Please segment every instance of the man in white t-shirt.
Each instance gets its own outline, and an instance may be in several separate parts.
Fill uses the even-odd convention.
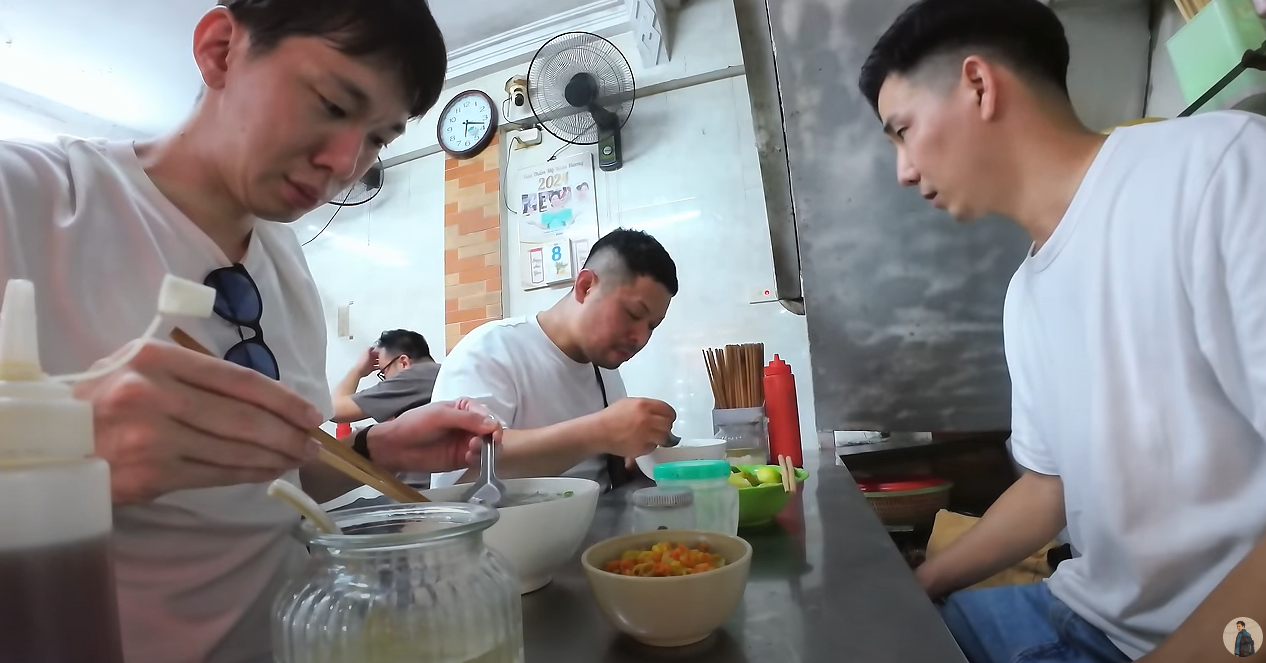
[[[860,84],[897,151],[897,178],[960,220],[999,213],[1030,233],[1034,244],[1010,283],[1004,309],[1005,348],[1013,387],[1013,454],[1026,470],[972,530],[917,571],[927,593],[937,598],[981,580],[1033,553],[1066,526],[1078,556],[1062,563],[1047,583],[950,594],[942,615],[972,663],[1024,661],[1207,661],[1221,655],[1221,633],[1234,616],[1266,614],[1266,338],[1266,118],[1231,111],[1119,129],[1106,137],[1085,128],[1076,117],[1067,91],[1068,43],[1056,15],[1038,0],[923,0],[904,12],[879,40],[862,71]]]
[[[442,364],[433,395],[438,400],[462,393],[483,404],[506,425],[503,449],[497,455],[498,474],[508,477],[568,475],[592,479],[607,487],[622,482],[626,464],[667,441],[676,416],[674,410],[661,400],[628,398],[617,368],[640,352],[665,316],[678,287],[675,264],[656,239],[638,230],[616,229],[596,242],[571,291],[551,308],[537,315],[488,323],[476,329],[460,341]],[[463,471],[433,475],[432,486],[457,484]]]
[[[305,549],[288,533],[298,519],[291,508],[266,496],[267,482],[280,477],[301,483],[312,494],[327,498],[350,486],[313,462],[316,445],[306,432],[333,414],[325,372],[325,332],[320,300],[290,223],[362,176],[383,146],[435,103],[444,81],[446,49],[425,2],[349,3],[342,0],[226,0],[199,20],[191,52],[207,89],[190,118],[169,137],[131,144],[65,138],[50,144],[0,142],[0,281],[21,278],[35,282],[43,367],[52,374],[81,371],[140,336],[153,315],[162,278],[169,273],[216,287],[216,314],[206,320],[171,320],[228,361],[209,358],[165,342],[151,342],[124,369],[77,388],[76,395],[93,403],[96,453],[110,463],[114,513],[113,554],[125,659],[130,663],[261,663],[271,660],[271,605],[288,574],[304,561]],[[468,467],[480,435],[497,431],[496,423],[479,407],[465,401],[416,408],[359,440],[361,449],[388,469],[430,471]],[[33,604],[21,615],[27,628],[75,630]],[[4,651],[4,660],[48,661],[49,652]]]

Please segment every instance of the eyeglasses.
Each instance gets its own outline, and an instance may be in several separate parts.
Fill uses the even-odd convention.
[[[398,355],[390,361],[384,366],[379,369],[377,373],[377,376],[380,381],[385,381],[387,378],[385,371],[393,365],[399,360],[402,355]]]
[[[276,357],[264,342],[260,323],[262,316],[262,297],[257,285],[242,264],[235,264],[229,267],[213,270],[204,280],[204,284],[217,291],[213,310],[218,316],[239,327],[238,332],[241,341],[230,348],[224,355],[225,360],[254,370],[275,380],[280,378]],[[253,335],[248,339],[242,331],[243,327],[252,331]]]

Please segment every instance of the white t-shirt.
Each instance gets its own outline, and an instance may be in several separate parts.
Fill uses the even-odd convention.
[[[1018,462],[1033,471],[1063,478],[1070,542],[1082,555],[1063,563],[1048,582],[1053,594],[1107,634],[1127,655],[1137,658],[1152,650],[1177,628],[1266,532],[1266,244],[1266,118],[1244,113],[1222,112],[1116,130],[1107,140],[1050,240],[1020,266],[1008,289],[1004,320],[1006,354],[1013,383],[1013,449]]]
[[[593,364],[576,362],[563,353],[542,330],[535,316],[506,319],[484,324],[462,339],[443,362],[433,393],[433,401],[445,401],[467,396],[483,403],[510,429],[533,429],[557,424],[601,411],[604,406]],[[606,481],[606,465],[601,456],[595,456],[570,469],[565,475],[591,479],[602,483]],[[609,404],[626,397],[625,387],[618,372],[602,369],[602,378]],[[432,486],[454,485],[465,471],[459,471],[432,474]]]
[[[162,278],[169,273],[200,283],[211,270],[231,265],[224,253],[161,193],[143,171],[130,143],[108,143],[65,138],[54,144],[0,143],[0,281],[21,277],[36,283],[42,367],[51,375],[81,371],[141,335],[154,314]],[[288,534],[298,519],[293,509],[266,495],[266,483],[171,493],[149,504],[114,508],[113,552],[126,660],[130,663],[238,663],[271,661],[270,629],[271,605],[289,571],[306,556],[303,547]],[[276,223],[258,223],[243,263],[262,293],[264,339],[277,357],[282,380],[328,415],[332,410],[325,374],[325,331],[319,298],[293,231]],[[237,327],[214,315],[210,318],[173,321],[209,348],[221,353],[240,340]],[[161,330],[164,339],[174,324]]]

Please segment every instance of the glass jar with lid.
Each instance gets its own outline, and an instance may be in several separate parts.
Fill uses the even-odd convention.
[[[632,494],[633,512],[633,532],[665,530],[693,530],[696,526],[693,492],[689,488],[677,487],[654,486],[639,489]]]
[[[484,544],[483,532],[498,520],[497,511],[478,505],[425,503],[373,506],[330,514],[343,531],[341,535],[322,534],[306,521],[297,528],[297,536],[312,552],[307,570],[278,597],[273,624],[274,657],[280,663],[522,663],[524,659],[519,579],[506,560]]]
[[[721,460],[699,460],[663,463],[656,465],[653,471],[655,481],[658,486],[668,488],[687,488],[691,490],[695,507],[695,528],[734,536],[737,532],[739,516],[738,489],[728,481],[731,470],[730,462]]]

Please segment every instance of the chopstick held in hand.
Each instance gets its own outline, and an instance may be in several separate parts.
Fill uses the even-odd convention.
[[[377,490],[385,495],[402,503],[430,501],[415,489],[401,481],[393,474],[369,461],[318,427],[308,431],[321,447],[320,459],[328,465],[354,479]],[[209,356],[215,355],[181,329],[177,328],[170,333],[171,338],[183,348]]]

